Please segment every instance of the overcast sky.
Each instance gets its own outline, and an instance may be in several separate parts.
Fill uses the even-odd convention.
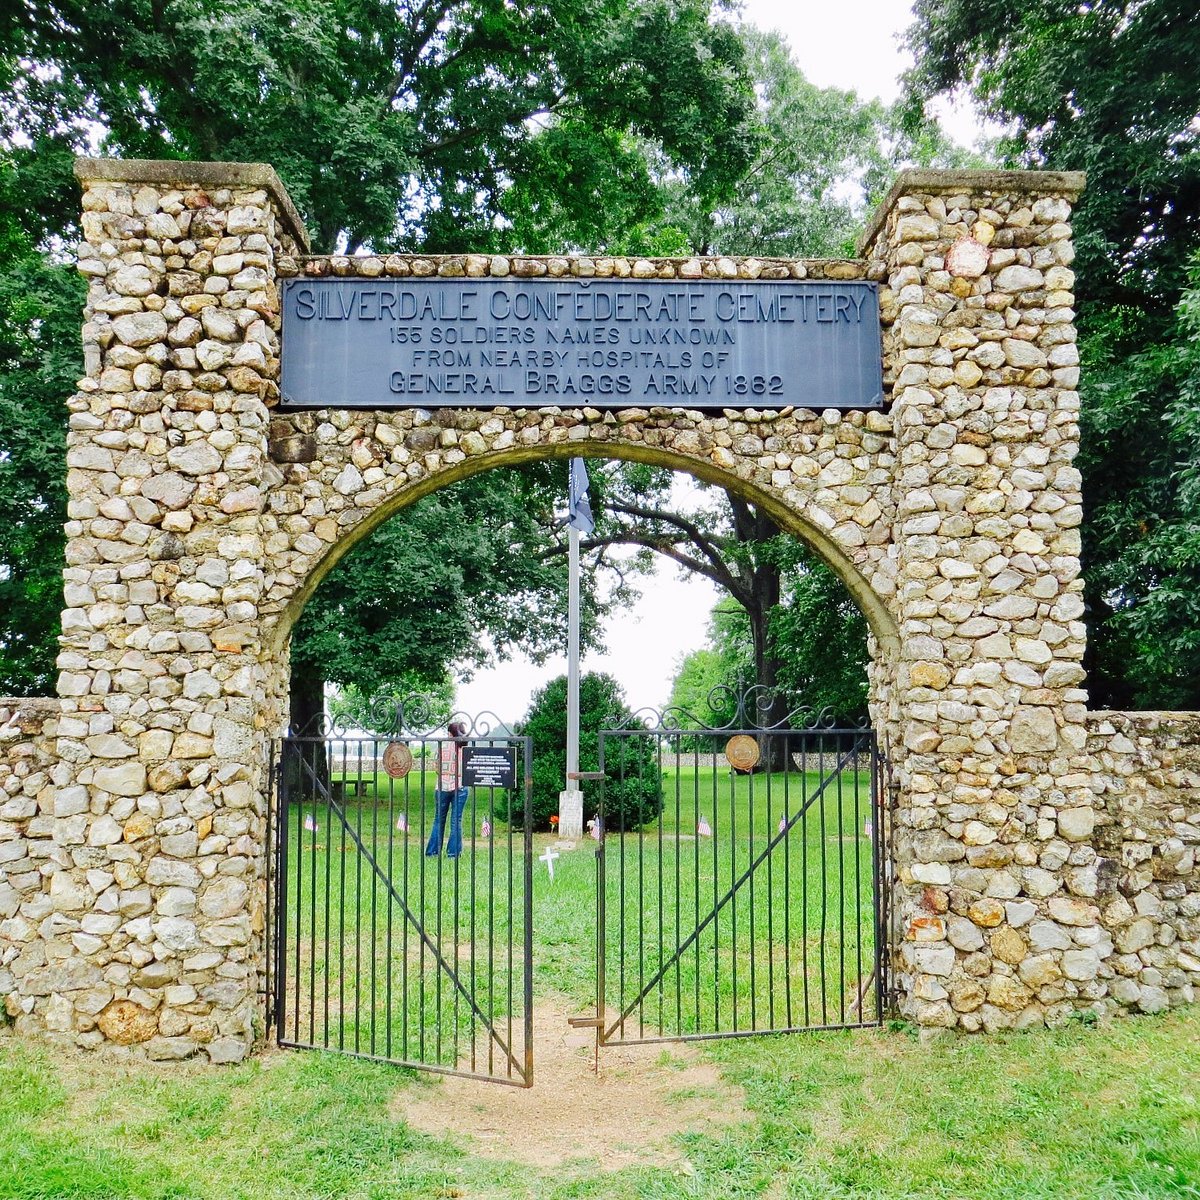
[[[911,5],[905,0],[837,0],[836,4],[811,0],[743,0],[742,17],[748,23],[764,29],[777,29],[787,37],[795,60],[809,81],[819,86],[853,89],[865,98],[875,96],[890,102],[899,95],[898,76],[912,61],[898,46],[897,37],[911,21]]]
[[[863,98],[876,96],[889,103],[899,95],[898,77],[911,61],[896,39],[912,20],[909,0],[839,0],[835,3],[806,0],[744,0],[743,17],[750,24],[781,31],[789,41],[794,58],[810,82],[822,87],[835,86],[856,91]],[[618,678],[632,707],[663,704],[669,695],[670,680],[683,654],[703,646],[708,615],[719,594],[711,584],[693,575],[682,580],[674,567],[663,564],[656,577],[645,584],[643,600],[610,624],[607,630],[608,654],[584,658],[583,670],[604,670]],[[533,689],[566,669],[565,654],[540,669],[523,660],[482,671],[470,683],[460,683],[457,695],[458,707],[472,714],[489,711],[510,722],[524,715]],[[971,113],[939,110],[950,135],[967,144],[974,140],[975,122]]]

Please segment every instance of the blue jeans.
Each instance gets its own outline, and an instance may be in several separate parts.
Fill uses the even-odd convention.
[[[441,845],[447,814],[450,813],[450,831],[446,849],[446,856],[452,858],[460,856],[462,848],[462,818],[469,791],[463,786],[454,791],[437,789],[435,793],[435,815],[425,852],[426,856],[437,856],[441,849]]]

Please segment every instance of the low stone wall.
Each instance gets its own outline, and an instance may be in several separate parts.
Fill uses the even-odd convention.
[[[1112,945],[1099,971],[1111,999],[1128,1008],[1149,1013],[1194,1000],[1200,983],[1200,713],[1096,712],[1089,716],[1088,753],[1093,762],[1098,824],[1092,841],[1100,858],[1095,883],[1102,925]]]
[[[55,855],[61,853],[53,813],[53,785],[51,776],[59,701],[44,699],[0,699],[0,1014],[21,1028],[36,1032],[45,1027],[41,1016],[30,1018],[34,1011],[59,985],[70,982],[66,977],[56,977],[47,955],[44,935],[39,923],[52,916],[52,906],[44,885]]]
[[[924,885],[923,912],[904,923],[898,965],[901,973],[921,966],[931,933],[941,933],[964,955],[964,980],[921,982],[913,989],[921,1008],[914,1015],[922,1025],[955,1025],[970,1031],[1058,1024],[1082,1009],[1113,1016],[1125,1010],[1150,1013],[1195,1000],[1200,975],[1200,713],[1091,712],[1084,715],[1085,741],[1080,754],[1058,761],[1058,774],[1045,785],[1028,780],[1016,813],[999,838],[984,844],[957,845],[940,831],[917,836],[914,866],[900,870]],[[1094,808],[1061,807],[1065,789],[1084,787],[1095,795]],[[990,878],[980,868],[1003,864]]]

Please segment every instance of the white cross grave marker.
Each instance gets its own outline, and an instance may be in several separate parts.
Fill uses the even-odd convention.
[[[554,862],[560,855],[558,851],[548,847],[538,858],[546,864],[550,880],[553,881],[554,877]]]

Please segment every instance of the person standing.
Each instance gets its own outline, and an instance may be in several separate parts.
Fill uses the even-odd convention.
[[[440,853],[443,834],[449,815],[450,830],[446,848],[446,857],[453,858],[460,856],[462,848],[462,819],[468,793],[467,787],[462,785],[462,762],[467,730],[464,721],[452,721],[448,727],[449,738],[439,744],[438,785],[435,791],[435,815],[425,852],[426,856],[436,856]]]

